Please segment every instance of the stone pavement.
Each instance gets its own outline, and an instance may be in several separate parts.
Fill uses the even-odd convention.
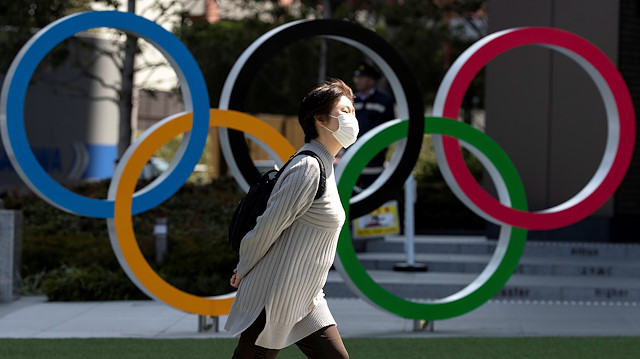
[[[458,317],[435,322],[433,331],[413,332],[414,321],[400,318],[372,306],[361,299],[345,298],[327,298],[328,302],[343,337],[472,337],[476,336],[499,337],[528,336],[640,336],[640,304],[633,302],[561,302],[492,300],[474,311]],[[198,332],[198,316],[182,312],[162,303],[151,301],[74,302],[47,302],[45,297],[23,297],[11,303],[0,303],[0,338],[119,338],[218,338],[231,337],[223,329],[225,317],[220,318],[220,332],[212,331]]]

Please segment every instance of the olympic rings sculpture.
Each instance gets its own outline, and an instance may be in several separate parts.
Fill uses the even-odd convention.
[[[398,188],[411,171],[418,156],[423,133],[432,134],[438,163],[447,183],[459,199],[478,215],[501,226],[497,249],[483,272],[462,290],[445,298],[419,303],[400,298],[387,291],[373,280],[359,262],[352,244],[348,224],[343,227],[337,249],[336,266],[349,286],[371,304],[405,318],[432,320],[458,316],[477,308],[493,296],[504,286],[516,267],[523,251],[528,229],[552,229],[572,224],[591,214],[609,198],[622,181],[630,162],[635,142],[635,116],[629,92],[618,70],[599,49],[579,36],[561,30],[546,28],[519,28],[498,32],[481,39],[462,54],[447,73],[438,90],[434,105],[434,117],[422,117],[423,107],[417,85],[406,64],[391,46],[373,32],[347,22],[327,20],[297,21],[283,25],[263,35],[240,56],[226,80],[218,109],[210,109],[207,90],[201,73],[191,54],[177,38],[155,23],[133,14],[107,11],[74,14],[53,22],[30,39],[15,58],[5,78],[0,99],[0,126],[5,149],[17,173],[32,190],[52,205],[75,214],[107,219],[111,244],[121,265],[131,280],[149,296],[186,312],[214,316],[228,314],[235,293],[206,298],[183,292],[160,278],[144,259],[135,239],[131,216],[154,207],[175,193],[189,176],[203,151],[209,126],[219,126],[222,150],[233,174],[243,188],[249,188],[246,178],[256,173],[241,133],[259,143],[281,165],[295,150],[280,133],[256,118],[240,112],[246,88],[261,64],[278,49],[293,41],[320,36],[344,42],[361,50],[374,61],[388,79],[398,104],[399,119],[381,125],[362,136],[345,155],[336,169],[338,188],[346,212],[353,218],[368,213],[386,200],[387,189]],[[107,200],[88,199],[69,191],[54,181],[39,165],[29,146],[25,131],[23,108],[28,83],[39,62],[55,45],[79,32],[97,27],[117,28],[144,38],[161,51],[177,73],[186,105],[186,111],[164,119],[143,133],[126,151],[114,172]],[[522,182],[510,159],[494,141],[484,134],[457,120],[462,97],[473,77],[492,58],[513,48],[526,45],[544,46],[564,54],[581,66],[594,81],[605,103],[608,131],[605,153],[598,169],[586,187],[566,203],[544,211],[529,212]],[[166,142],[180,133],[185,133],[179,149],[168,170],[145,188],[134,193],[136,181],[149,157]],[[373,155],[394,142],[398,142],[389,167],[369,189],[351,199],[352,189],[359,175]],[[470,150],[484,165],[498,192],[497,200],[487,194],[471,176],[459,152],[460,145]]]

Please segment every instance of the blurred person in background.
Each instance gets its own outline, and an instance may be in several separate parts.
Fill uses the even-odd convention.
[[[359,123],[360,135],[361,136],[373,128],[395,118],[394,111],[394,103],[390,96],[376,88],[377,83],[381,76],[380,72],[374,67],[363,61],[357,64],[357,66],[354,72],[354,85],[356,91],[355,95],[354,106]],[[386,157],[386,151],[382,151],[375,156],[364,169],[356,184],[359,188],[364,189],[371,185],[383,170]]]

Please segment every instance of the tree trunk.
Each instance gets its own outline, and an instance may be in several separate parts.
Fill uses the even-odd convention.
[[[320,46],[321,44],[319,60],[318,79],[318,83],[323,83],[326,79],[328,70],[327,65],[328,49],[329,45],[327,39],[321,39]],[[331,5],[330,0],[323,0],[323,19],[332,19],[331,9]]]
[[[121,86],[119,104],[120,114],[118,148],[118,161],[132,142],[132,120],[133,98],[133,81],[135,56],[137,49],[137,37],[127,33],[127,38],[125,46],[125,52],[121,72]],[[128,0],[128,12],[135,13],[136,4],[136,0]]]

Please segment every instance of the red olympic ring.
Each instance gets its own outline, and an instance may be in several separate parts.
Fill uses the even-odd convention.
[[[635,139],[635,115],[631,97],[625,82],[613,63],[597,47],[577,35],[558,29],[533,27],[507,30],[490,35],[479,41],[462,54],[453,65],[439,88],[434,105],[434,116],[457,119],[464,94],[473,78],[494,57],[516,47],[528,45],[539,45],[561,52],[574,60],[591,76],[603,97],[608,119],[608,140],[603,159],[593,178],[578,194],[568,201],[555,207],[535,212],[527,212],[511,208],[501,203],[485,191],[472,176],[463,159],[457,139],[445,136],[441,137],[441,149],[444,161],[438,160],[445,178],[450,186],[459,190],[456,195],[479,215],[496,223],[503,223],[522,228],[539,230],[560,228],[576,222],[590,215],[608,200],[622,181],[632,157]]]

